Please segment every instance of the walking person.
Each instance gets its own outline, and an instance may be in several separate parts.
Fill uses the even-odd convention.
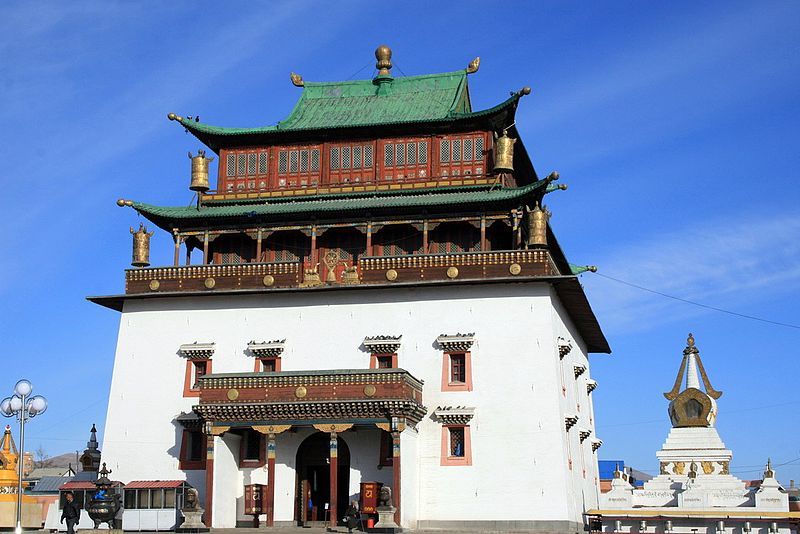
[[[351,502],[344,515],[344,519],[348,529],[348,533],[352,533],[353,529],[359,524],[360,516],[357,505],[357,501],[351,501]]]
[[[66,492],[65,496],[66,500],[62,511],[61,520],[62,525],[66,520],[67,530],[67,534],[75,534],[74,527],[79,521],[80,517],[80,509],[78,505],[74,500],[74,494],[71,492]]]

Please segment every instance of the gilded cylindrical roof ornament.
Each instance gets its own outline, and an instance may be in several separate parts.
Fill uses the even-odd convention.
[[[136,232],[131,226],[130,231],[133,237],[133,243],[132,260],[131,265],[135,267],[146,267],[150,265],[149,259],[150,245],[150,239],[154,232],[148,232],[142,223]]]
[[[533,209],[528,212],[528,244],[538,246],[547,246],[547,226],[551,213],[544,207],[540,207],[538,201]]]
[[[190,190],[202,192],[208,191],[210,188],[209,175],[209,164],[213,161],[213,157],[206,158],[205,151],[201,149],[198,152],[197,156],[193,156],[190,151],[188,155],[191,160],[191,177]]]
[[[494,155],[494,173],[506,172],[510,173],[514,171],[513,164],[514,146],[516,139],[508,137],[507,133],[505,130],[499,138],[495,132]]]

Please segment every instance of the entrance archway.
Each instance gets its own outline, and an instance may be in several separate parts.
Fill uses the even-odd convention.
[[[327,518],[325,512],[326,506],[330,501],[330,434],[317,432],[304,440],[299,447],[296,457],[296,484],[295,517],[299,525],[307,525],[314,522],[323,523]],[[349,502],[349,479],[350,453],[346,442],[339,435],[338,440],[337,517],[342,518]]]

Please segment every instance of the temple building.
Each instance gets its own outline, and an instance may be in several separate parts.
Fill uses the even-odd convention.
[[[229,128],[202,123],[197,116],[167,116],[206,147],[190,157],[193,201],[168,208],[123,198],[117,202],[150,222],[133,229],[133,268],[125,272],[125,294],[89,298],[122,313],[105,430],[103,459],[120,479],[184,479],[198,489],[208,527],[251,526],[254,516],[267,526],[339,524],[349,501],[363,502],[371,483],[390,487],[395,523],[403,527],[574,532],[584,529],[584,512],[598,506],[599,484],[596,452],[602,443],[595,434],[588,354],[611,351],[576,275],[590,268],[569,264],[551,229],[544,196],[567,188],[556,183],[558,172],[538,175],[516,127],[515,112],[530,88],[519,89],[494,107],[473,111],[467,79],[480,69],[478,57],[465,69],[439,74],[395,77],[390,48],[378,47],[373,79],[338,82],[311,82],[292,72],[291,81],[302,93],[289,116],[271,127]],[[173,266],[149,266],[150,241],[164,243],[166,235],[174,256]],[[252,495],[263,496],[263,506],[251,506]],[[212,189],[211,164],[217,167],[216,189]]]
[[[663,395],[669,400],[668,412],[672,426],[666,441],[656,455],[660,464],[660,474],[644,483],[642,488],[634,488],[617,467],[610,491],[601,495],[601,509],[591,510],[586,515],[592,519],[592,530],[619,533],[657,533],[693,534],[699,532],[722,534],[788,534],[797,531],[800,524],[800,512],[789,512],[789,496],[776,479],[774,469],[768,460],[760,485],[754,487],[730,474],[731,450],[727,449],[714,426],[717,418],[717,401],[723,393],[714,389],[703,365],[693,337],[690,333],[673,389]]]

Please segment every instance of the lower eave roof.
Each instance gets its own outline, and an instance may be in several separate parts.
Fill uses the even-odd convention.
[[[579,281],[577,276],[561,276],[533,277],[524,279],[514,277],[474,280],[453,280],[447,281],[435,280],[408,282],[392,282],[391,288],[406,287],[508,283],[548,283],[552,285],[585,344],[588,353],[611,353],[611,349]],[[126,301],[131,300],[173,298],[182,299],[202,296],[207,298],[224,297],[234,295],[256,295],[283,294],[287,292],[352,291],[386,290],[389,286],[382,285],[364,285],[323,286],[304,288],[276,288],[231,290],[217,293],[199,292],[178,292],[174,293],[162,292],[86,297],[89,301],[114,310],[122,312]]]
[[[386,194],[373,193],[343,196],[313,196],[301,198],[281,198],[255,203],[241,203],[222,205],[209,204],[184,207],[164,207],[133,201],[131,206],[140,214],[161,228],[170,231],[174,228],[205,226],[211,223],[218,225],[234,224],[241,221],[266,220],[278,221],[305,216],[320,216],[358,212],[376,213],[389,210],[423,209],[427,210],[444,209],[450,211],[454,208],[478,205],[487,208],[503,208],[532,196],[544,194],[548,182],[543,179],[522,187],[493,188],[484,186],[465,188],[437,188],[424,191],[416,190]]]

